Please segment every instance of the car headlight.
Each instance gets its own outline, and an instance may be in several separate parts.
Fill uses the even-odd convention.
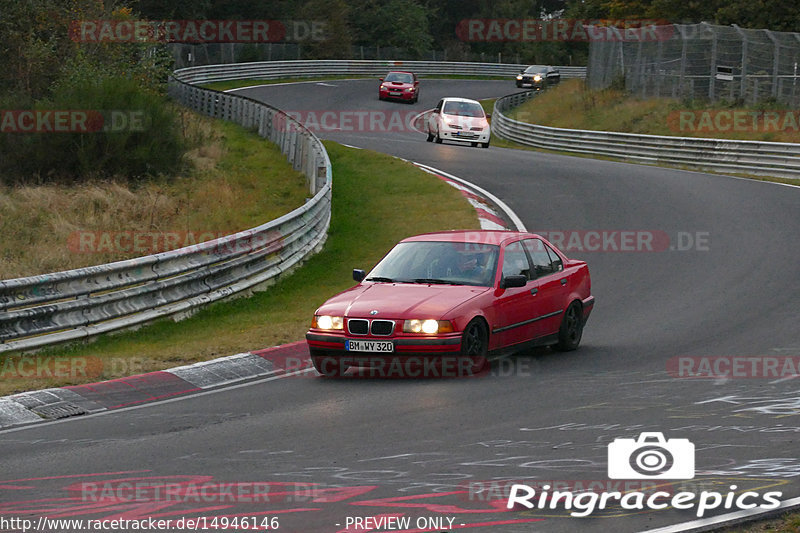
[[[380,89],[384,89],[385,91],[386,87],[386,86],[382,84],[380,87]]]
[[[534,76],[534,81],[541,81],[542,77],[538,74]]]
[[[343,317],[339,316],[319,315],[315,315],[312,321],[312,328],[327,330],[343,330],[344,322]]]
[[[410,87],[405,90],[408,92],[413,92],[415,90],[414,87]]]
[[[520,74],[516,76],[517,81],[518,80],[522,80],[523,76]]]
[[[403,331],[406,333],[435,334],[440,333],[450,333],[454,331],[452,324],[448,320],[420,319],[404,320]]]

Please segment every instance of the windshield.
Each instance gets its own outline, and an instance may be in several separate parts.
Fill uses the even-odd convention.
[[[538,66],[529,66],[525,71],[525,73],[531,74],[535,74],[536,73],[544,75],[546,73],[546,69],[544,67]]]
[[[375,281],[413,283],[428,283],[485,286],[493,286],[497,264],[499,247],[495,245],[453,242],[436,242],[420,241],[401,243],[394,247],[374,269],[367,276],[366,281]]]
[[[445,103],[443,111],[444,114],[470,117],[484,117],[484,111],[480,104],[474,102],[454,101],[449,101]]]
[[[390,73],[385,77],[384,81],[389,82],[393,82],[412,83],[412,75],[405,73]]]

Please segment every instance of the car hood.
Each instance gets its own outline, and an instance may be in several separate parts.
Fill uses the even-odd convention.
[[[367,283],[352,288],[332,298],[319,308],[318,314],[332,315],[336,316],[397,319],[420,318],[441,318],[452,309],[491,289],[486,287],[418,284],[392,283]],[[378,311],[376,315],[371,315],[371,311]]]
[[[489,126],[487,119],[482,117],[469,117],[460,115],[442,114],[442,120],[446,121],[449,124],[455,124],[459,125],[463,128],[468,129],[474,127],[481,127],[485,128]]]
[[[389,82],[383,81],[382,85],[392,88],[398,88],[396,89],[407,88],[411,87],[414,85],[411,83],[401,82],[397,82],[393,81]]]

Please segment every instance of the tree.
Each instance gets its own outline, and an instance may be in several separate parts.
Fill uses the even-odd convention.
[[[351,31],[347,21],[348,6],[345,0],[311,0],[304,5],[298,14],[301,21],[312,27],[317,23],[323,23],[322,41],[314,33],[306,40],[301,43],[303,52],[306,57],[316,59],[345,59],[351,57]]]
[[[429,23],[432,13],[427,7],[412,0],[390,0],[386,1],[368,0],[358,0],[351,3],[351,11],[350,24],[353,29],[355,43],[374,46],[402,48],[417,57],[422,56],[424,52],[431,49],[433,42],[429,27]]]

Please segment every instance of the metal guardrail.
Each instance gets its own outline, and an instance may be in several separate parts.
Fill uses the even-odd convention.
[[[185,248],[108,264],[31,277],[0,281],[0,352],[31,349],[140,325],[161,318],[187,316],[203,305],[267,285],[320,249],[326,238],[330,217],[332,177],[330,161],[323,145],[315,135],[280,110],[251,99],[195,87],[178,79],[171,79],[170,94],[179,102],[206,115],[235,122],[247,128],[257,128],[259,135],[278,145],[296,169],[306,174],[312,196],[304,205],[279,218],[252,229]]]
[[[503,138],[526,145],[545,149],[584,154],[607,156],[638,162],[678,165],[692,168],[718,171],[800,179],[800,144],[649,135],[585,130],[562,129],[532,124],[509,118],[503,113],[536,96],[534,91],[527,91],[506,96],[497,100],[493,109],[492,132]]]
[[[274,61],[190,67],[176,71],[176,75],[184,81],[191,83],[207,83],[226,80],[249,79],[269,80],[287,78],[351,75],[369,75],[380,76],[391,70],[410,70],[421,76],[440,75],[467,75],[512,77],[529,65],[519,64],[415,61],[359,60],[304,60],[302,61]],[[560,71],[563,78],[584,78],[586,74],[586,67],[560,66]]]

